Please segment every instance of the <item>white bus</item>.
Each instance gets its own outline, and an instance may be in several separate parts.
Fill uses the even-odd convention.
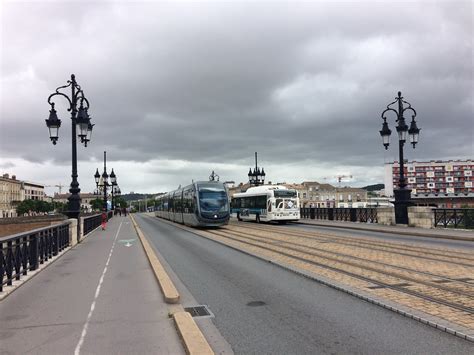
[[[284,186],[278,185],[265,185],[263,186],[251,187],[246,192],[234,194],[231,201],[231,210],[232,216],[236,217],[239,221],[244,220],[252,220],[258,222],[263,221],[267,222],[272,221],[278,221],[285,224],[288,221],[298,221],[300,218],[300,204],[297,191],[293,189],[289,189]]]

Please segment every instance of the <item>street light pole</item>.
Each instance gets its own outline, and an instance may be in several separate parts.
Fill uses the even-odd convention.
[[[110,186],[111,189],[112,199],[111,208],[114,208],[113,200],[114,196],[114,189],[117,188],[117,178],[115,174],[113,168],[110,175],[110,184],[108,181],[109,176],[106,170],[106,151],[104,151],[104,169],[101,177],[99,173],[97,168],[94,176],[98,192],[100,193],[100,189],[102,189],[103,195],[104,210],[107,211],[107,191]]]
[[[103,180],[103,184],[104,202],[104,211],[107,211],[107,197],[108,179],[108,175],[106,171],[106,151],[104,151],[104,170],[102,176]]]
[[[395,199],[394,203],[395,209],[395,219],[397,224],[408,224],[408,206],[412,204],[410,200],[411,196],[411,189],[408,190],[404,170],[404,158],[403,149],[408,134],[410,139],[410,143],[415,147],[418,142],[419,134],[420,130],[417,126],[415,119],[416,115],[416,111],[411,106],[411,104],[404,100],[399,91],[397,96],[394,102],[390,103],[382,113],[381,116],[383,120],[382,130],[380,131],[386,151],[388,148],[391,131],[386,120],[385,113],[391,111],[396,114],[398,124],[396,128],[399,140],[399,174],[398,189],[394,189],[394,193]],[[406,111],[412,111],[412,120],[409,129],[406,123],[404,115]],[[398,102],[398,111],[390,107],[390,106]],[[404,107],[404,103],[409,106]]]
[[[110,175],[111,183],[111,195],[112,193],[111,199],[112,197],[111,204],[111,209],[114,210],[114,193],[117,186],[117,179],[113,169],[112,170]]]
[[[265,176],[266,175],[263,168],[262,168],[261,172],[257,165],[257,152],[255,152],[255,167],[253,173],[251,167],[249,170],[248,176],[250,185],[256,185],[254,186],[262,185],[264,184]]]
[[[88,113],[89,106],[89,102],[84,95],[83,91],[76,81],[74,74],[71,74],[71,80],[66,81],[68,84],[57,88],[55,92],[48,97],[48,102],[51,106],[49,118],[45,120],[50,134],[50,138],[53,144],[56,145],[58,138],[59,127],[61,126],[61,120],[57,117],[57,113],[55,109],[55,103],[50,100],[56,96],[61,96],[67,99],[69,106],[68,111],[71,111],[72,133],[72,179],[69,192],[72,194],[68,197],[68,210],[66,213],[69,218],[79,219],[81,202],[79,185],[78,181],[77,164],[77,156],[76,125],[79,130],[78,136],[86,147],[91,138],[93,126],[90,122],[90,117]],[[59,91],[71,86],[71,97]],[[78,102],[80,105],[79,109],[77,108]],[[86,107],[83,106],[85,102]]]

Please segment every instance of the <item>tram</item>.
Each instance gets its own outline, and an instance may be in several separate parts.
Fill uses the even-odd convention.
[[[280,223],[285,223],[291,221],[298,221],[300,218],[300,203],[297,191],[280,185],[264,185],[264,186],[250,187],[246,192],[234,194],[231,201],[231,214],[239,220],[252,220],[258,222],[263,221],[267,222],[276,221]]]
[[[230,214],[228,193],[225,185],[217,181],[204,181],[200,182],[195,182],[192,184],[160,196],[156,198],[155,216],[186,225],[196,227],[213,227],[228,224]]]

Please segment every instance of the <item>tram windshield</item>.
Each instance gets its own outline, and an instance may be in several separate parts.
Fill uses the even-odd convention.
[[[201,211],[206,212],[222,212],[227,211],[228,198],[225,190],[210,187],[207,187],[199,189],[199,202],[201,209]]]

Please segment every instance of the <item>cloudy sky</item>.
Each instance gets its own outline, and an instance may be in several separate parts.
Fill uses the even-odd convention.
[[[456,159],[474,158],[473,10],[471,1],[277,1],[200,1],[5,1],[1,1],[0,173],[16,174],[17,178],[51,185],[60,184],[69,185],[71,178],[71,121],[63,98],[56,99],[56,108],[62,123],[57,146],[51,144],[45,121],[49,113],[48,96],[75,74],[91,105],[89,112],[95,125],[92,140],[87,148],[78,145],[79,182],[82,191],[92,191],[95,186],[93,174],[103,166],[103,151],[107,150],[107,167],[115,169],[122,192],[157,192],[170,190],[194,180],[206,180],[213,169],[224,180],[245,182],[256,150],[270,182],[297,182],[312,180],[336,184],[336,174],[354,175],[347,183],[354,186],[383,182],[383,164],[398,159],[398,148],[393,144],[385,152],[380,139],[381,113],[400,91],[416,110],[421,134],[417,148],[406,147],[405,154],[409,160]],[[395,134],[395,118],[389,115],[389,125]]]

